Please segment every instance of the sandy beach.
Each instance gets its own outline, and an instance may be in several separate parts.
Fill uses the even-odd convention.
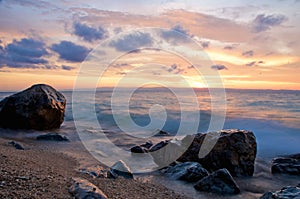
[[[48,141],[40,142],[31,138],[13,139],[13,135],[8,137],[6,133],[5,138],[0,138],[0,163],[1,167],[0,174],[0,198],[65,198],[74,198],[69,194],[68,189],[72,183],[72,177],[80,177],[88,180],[96,185],[110,198],[188,198],[177,194],[173,191],[168,189],[163,186],[137,180],[130,180],[121,178],[117,179],[100,178],[94,178],[90,175],[79,172],[79,168],[87,168],[90,166],[100,169],[102,168],[98,162],[81,147],[83,146],[76,142],[60,143]],[[18,150],[8,144],[12,139],[23,146],[26,150]]]

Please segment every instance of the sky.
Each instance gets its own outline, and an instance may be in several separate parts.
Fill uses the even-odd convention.
[[[300,0],[254,0],[250,1],[232,0],[197,0],[193,1],[161,0],[131,0],[125,1],[115,0],[59,0],[48,1],[44,0],[0,0],[0,91],[12,91],[21,90],[33,84],[40,83],[49,84],[58,89],[71,89],[76,85],[83,88],[88,88],[92,86],[103,87],[115,87],[116,85],[124,87],[147,86],[200,87],[217,87],[251,89],[291,89],[300,90],[300,44],[299,40],[300,30]]]

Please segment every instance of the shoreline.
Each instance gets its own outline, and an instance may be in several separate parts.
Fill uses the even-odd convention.
[[[79,170],[96,171],[106,170],[104,166],[97,160],[85,149],[78,136],[75,129],[69,125],[65,125],[60,129],[45,132],[43,131],[26,131],[25,133],[20,130],[16,130],[0,129],[0,155],[6,157],[2,160],[12,163],[10,164],[2,162],[2,166],[0,183],[3,181],[12,183],[16,188],[12,193],[9,192],[10,188],[8,185],[0,186],[1,198],[9,198],[13,197],[20,198],[26,198],[25,196],[38,199],[40,195],[35,196],[34,194],[41,194],[46,198],[52,194],[57,198],[72,198],[68,191],[68,189],[72,183],[72,177],[80,177],[88,180],[97,186],[110,198],[208,198],[230,198],[253,199],[258,198],[266,192],[278,190],[287,185],[296,185],[299,180],[298,176],[278,175],[272,175],[270,171],[270,160],[266,158],[257,157],[255,164],[255,172],[253,177],[235,178],[241,189],[240,195],[224,196],[196,191],[190,183],[169,179],[158,172],[135,175],[135,180],[130,180],[121,178],[115,179],[109,179],[104,177],[94,178],[88,174],[84,174]],[[57,132],[67,136],[71,142],[39,141],[35,139],[37,135],[49,132]],[[21,184],[16,181],[20,176],[29,176],[33,187],[40,184],[39,179],[45,180],[48,184],[34,193],[29,189],[25,183]],[[13,140],[24,146],[25,150],[18,150],[7,143]],[[8,172],[11,176],[5,177],[4,172]],[[24,171],[23,167],[30,170]],[[47,188],[48,192],[42,190]],[[55,178],[48,178],[49,175]]]

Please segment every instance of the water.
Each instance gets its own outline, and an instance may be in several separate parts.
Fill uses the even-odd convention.
[[[109,129],[111,133],[107,135],[113,141],[124,147],[128,147],[143,141],[147,141],[153,134],[154,130],[161,129],[174,135],[179,132],[180,124],[187,126],[183,131],[189,131],[189,125],[191,126],[196,122],[198,127],[197,132],[207,132],[211,121],[211,102],[218,99],[212,99],[209,93],[206,89],[195,89],[196,99],[192,96],[190,96],[188,91],[184,89],[179,89],[177,93],[172,93],[170,89],[158,88],[143,88],[135,91],[128,100],[126,96],[128,89],[124,89],[114,98],[116,106],[114,108],[116,113],[121,116],[127,112],[126,104],[129,108],[130,119],[140,128],[136,129],[128,129],[133,132],[122,132],[118,127],[113,117],[111,102],[112,90],[108,89],[99,89],[95,96],[95,106],[92,98],[86,90],[79,93],[79,97],[75,100],[81,110],[78,119],[88,121],[91,116],[90,112],[86,111],[88,106],[94,106],[96,112],[98,121],[103,129]],[[300,140],[300,91],[280,90],[242,90],[230,89],[226,91],[226,98],[222,99],[226,101],[226,113],[224,129],[236,128],[250,130],[254,132],[257,138],[258,146],[258,156],[271,158],[277,155],[300,152],[300,145],[298,144]],[[66,123],[73,120],[72,109],[72,91],[64,91],[63,93],[67,99],[67,105],[65,119]],[[13,94],[8,92],[0,92],[0,99]],[[154,109],[152,119],[149,115],[149,110],[159,104],[157,110]],[[164,124],[155,129],[155,125],[151,128],[150,124],[155,122]],[[200,117],[199,122],[192,120],[198,116]],[[137,135],[142,131],[147,131],[147,134]],[[124,141],[117,138],[122,134]],[[85,126],[86,130],[91,130],[90,126]],[[178,96],[182,97],[179,103]],[[163,117],[165,110],[166,118]],[[183,132],[189,134],[194,132]],[[196,102],[199,104],[195,107]]]
[[[113,148],[106,145],[109,141],[127,152],[131,146],[150,140],[157,142],[171,137],[151,137],[156,127],[168,132],[173,135],[177,134],[181,124],[186,124],[184,130],[188,134],[193,133],[192,124],[197,124],[196,132],[208,132],[210,121],[212,117],[212,102],[222,99],[221,97],[212,99],[208,91],[204,89],[195,89],[196,99],[183,89],[178,91],[177,96],[168,89],[155,89],[146,88],[138,90],[131,95],[130,100],[126,99],[127,89],[122,90],[115,99],[114,114],[121,116],[121,120],[126,117],[127,110],[125,106],[129,107],[128,114],[136,126],[124,132],[118,126],[113,115],[111,102],[112,91],[108,89],[97,90],[95,101],[88,91],[79,92],[77,98],[73,100],[74,104],[77,109],[76,119],[83,122],[76,126],[84,131],[86,143],[90,143],[85,145],[92,153],[104,158],[108,156],[112,164],[121,157],[132,158],[129,151],[126,155],[115,156],[118,151],[113,151]],[[236,128],[249,130],[254,132],[258,143],[258,151],[255,172],[253,177],[236,179],[242,190],[240,195],[225,198],[259,198],[265,192],[269,190],[277,190],[287,185],[296,185],[299,181],[299,177],[280,175],[271,175],[269,162],[272,158],[279,155],[296,153],[300,153],[300,91],[272,90],[234,90],[228,89],[226,93],[226,114],[223,129]],[[192,198],[224,198],[219,196],[196,191],[191,184],[172,180],[155,173],[138,177],[141,180],[160,184]],[[68,136],[74,131],[74,120],[72,111],[72,91],[62,91],[67,99],[67,104],[64,122],[59,132]],[[13,93],[0,92],[0,100]],[[128,165],[133,168],[140,161],[131,161]],[[95,115],[89,111],[91,107],[96,114],[96,121],[93,121]],[[95,123],[100,123],[102,131],[95,127]],[[216,111],[216,119],[220,118],[221,111]],[[125,120],[120,123],[126,127],[129,122]],[[105,136],[100,136],[95,139],[95,135],[103,135],[103,131]],[[216,108],[222,108],[221,104],[217,104]],[[163,126],[158,127],[163,120]],[[149,162],[149,168],[154,167]],[[182,97],[178,102],[178,95]],[[108,154],[111,150],[113,155]]]

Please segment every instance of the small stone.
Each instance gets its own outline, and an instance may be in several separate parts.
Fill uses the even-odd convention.
[[[115,163],[107,173],[108,178],[112,178],[115,179],[119,177],[120,176],[121,176],[128,179],[133,179],[133,175],[130,169],[126,164],[124,161],[120,160],[119,161]]]
[[[16,142],[12,141],[7,144],[9,144],[13,146],[17,149],[20,150],[25,150],[23,146],[20,144]]]
[[[283,187],[281,190],[273,192],[266,192],[262,197],[261,195],[260,199],[299,199],[300,197],[300,188],[298,185],[297,187],[287,186],[288,187]]]
[[[36,140],[37,139],[38,140],[53,141],[69,141],[69,139],[65,136],[63,136],[57,133],[50,133],[46,134],[37,136]]]

